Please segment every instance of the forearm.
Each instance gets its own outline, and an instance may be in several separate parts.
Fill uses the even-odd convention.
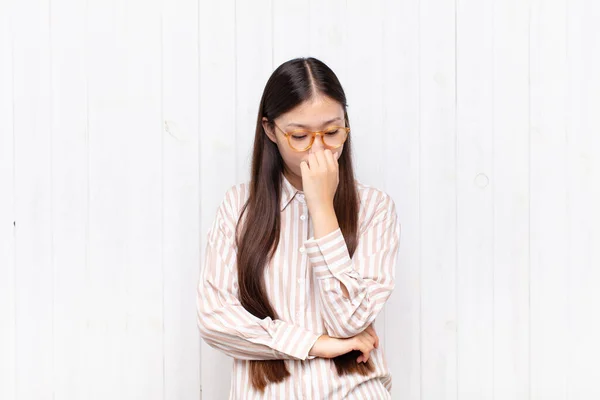
[[[371,215],[365,217],[368,225],[361,233],[358,246],[351,257],[341,229],[332,224],[336,214],[330,209],[323,209],[316,212],[313,221],[315,232],[314,238],[305,241],[304,245],[316,280],[328,334],[338,337],[350,337],[360,332],[373,322],[389,297],[394,287],[394,274],[397,251],[399,245],[400,227],[393,202],[390,197],[384,195]]]
[[[333,206],[329,207],[324,207],[317,209],[312,217],[313,221],[314,234],[314,238],[318,239],[323,237],[339,228],[339,224]],[[350,297],[349,296],[347,288],[340,282],[340,286],[343,293],[346,298]]]
[[[200,308],[198,315],[198,324],[202,338],[210,345],[235,358],[251,360],[286,359],[298,359],[303,360],[307,358],[310,349],[319,336],[301,327],[279,320],[272,320],[268,318],[260,320],[247,312],[239,306],[228,306],[221,309],[212,309],[207,311]]]
[[[329,278],[318,281],[319,291],[319,301],[323,310],[323,318],[327,333],[331,336],[342,338],[352,337],[363,331],[374,322],[384,305],[392,290],[392,287],[384,287],[377,283],[371,280],[365,280],[359,289],[354,294],[353,298],[348,298],[346,293],[342,294],[338,286],[344,287],[336,278]]]
[[[327,206],[322,206],[317,208],[313,211],[311,211],[311,216],[313,224],[314,232],[314,238],[318,239],[334,231],[339,228],[339,224],[332,204]]]
[[[340,228],[319,239],[310,239],[304,242],[317,285],[320,300],[322,304],[323,315],[329,334],[338,337],[346,337],[355,335],[372,323],[394,288],[394,269],[396,246],[394,241],[386,241],[386,245],[377,252],[367,256],[363,253],[351,259]],[[376,271],[370,273],[365,271]]]

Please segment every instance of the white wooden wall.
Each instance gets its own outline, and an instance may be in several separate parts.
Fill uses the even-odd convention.
[[[277,65],[296,56],[316,56],[331,65],[347,91],[359,179],[392,194],[403,225],[396,290],[378,323],[392,374],[395,400],[600,399],[600,32],[600,3],[595,0],[311,0],[281,1],[269,0],[0,0],[0,400],[128,399],[227,399],[230,360],[199,341],[195,317],[195,287],[210,224],[227,188],[247,179],[258,104],[266,79]]]

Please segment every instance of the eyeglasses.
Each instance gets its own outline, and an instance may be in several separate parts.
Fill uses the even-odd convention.
[[[321,136],[322,141],[325,146],[331,149],[335,149],[341,147],[346,140],[350,131],[350,127],[333,126],[321,131],[310,131],[302,129],[294,130],[287,132],[284,131],[273,121],[274,126],[281,131],[285,135],[292,150],[299,152],[305,151],[311,148],[317,135]]]

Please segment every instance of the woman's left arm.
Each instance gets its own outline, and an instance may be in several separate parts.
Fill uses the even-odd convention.
[[[323,311],[323,315],[328,335],[333,337],[346,338],[354,336],[364,331],[375,319],[394,289],[395,268],[400,238],[400,226],[392,197],[381,191],[381,197],[377,200],[376,209],[367,226],[359,237],[357,250],[351,259],[340,227],[321,237],[308,239],[304,244],[316,279]]]

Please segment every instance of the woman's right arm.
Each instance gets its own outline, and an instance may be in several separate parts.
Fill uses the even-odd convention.
[[[296,359],[302,360],[315,358],[308,353],[320,336],[301,327],[284,321],[267,318],[261,319],[248,312],[241,304],[236,294],[238,285],[235,267],[236,259],[236,250],[234,245],[235,223],[229,211],[235,209],[227,199],[235,198],[229,191],[218,210],[217,216],[209,233],[204,264],[197,288],[197,321],[202,338],[211,346],[234,358],[249,360]]]

